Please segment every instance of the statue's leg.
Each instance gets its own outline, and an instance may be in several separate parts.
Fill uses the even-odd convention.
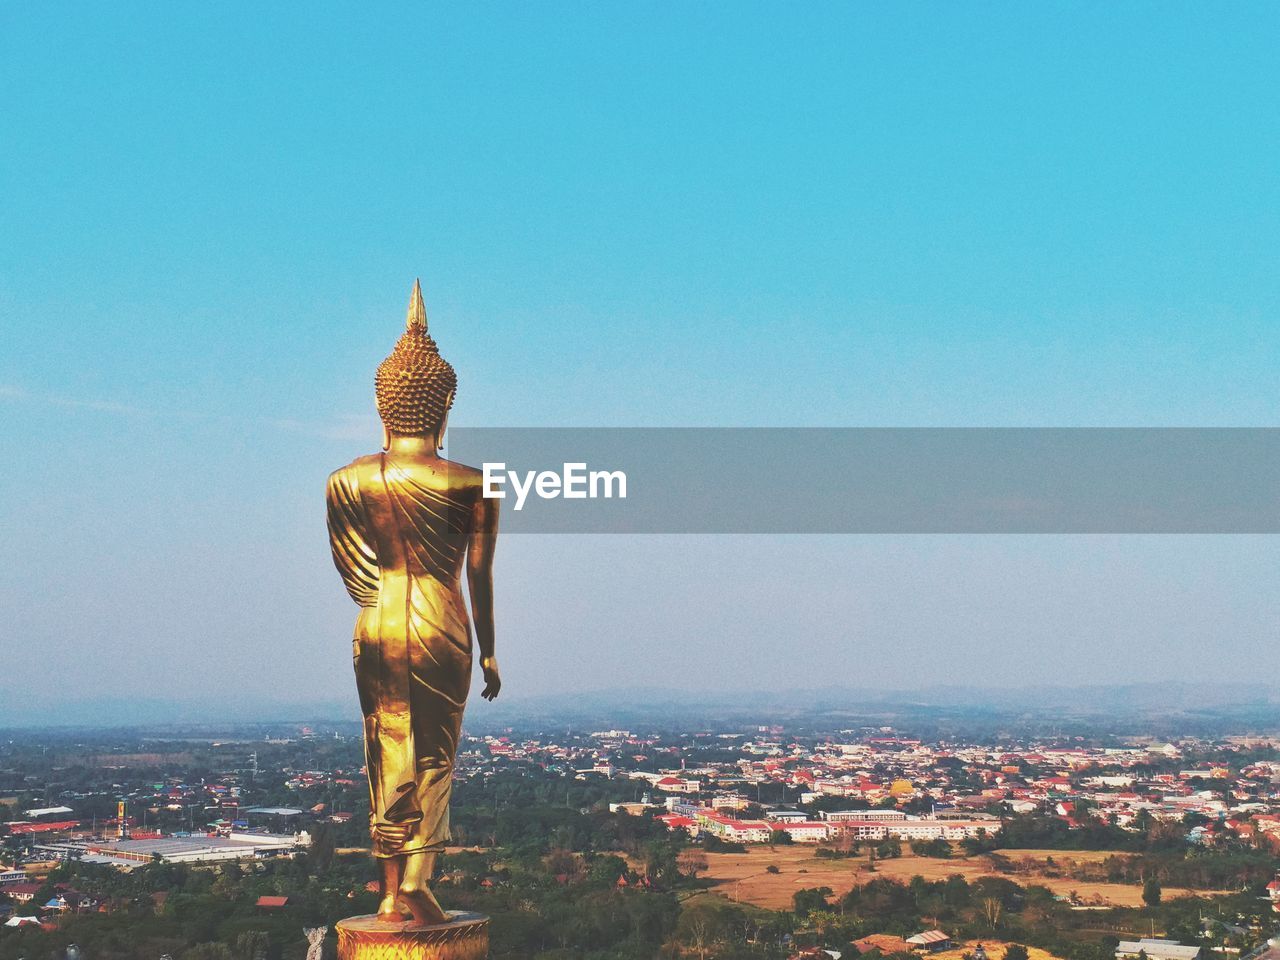
[[[422,924],[437,924],[447,922],[448,918],[431,891],[430,883],[438,855],[435,850],[422,850],[405,855],[403,876],[399,888],[399,899],[411,912],[415,922]]]
[[[413,825],[400,892],[400,902],[410,909],[417,924],[447,923],[449,917],[433,895],[430,885],[439,854],[450,840],[449,807],[455,758],[460,737],[463,706],[468,692],[471,663],[468,634],[461,630],[456,637],[438,630],[435,624],[424,623],[414,634],[416,642],[409,645],[412,664],[410,694],[415,770],[415,807],[422,817]]]
[[[377,919],[386,922],[402,922],[408,917],[396,906],[400,887],[403,880],[406,856],[389,856],[379,858],[381,869],[381,899],[377,913]]]

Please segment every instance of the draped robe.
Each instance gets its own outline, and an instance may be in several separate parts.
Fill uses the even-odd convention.
[[[333,559],[351,596],[360,606],[353,639],[353,660],[363,717],[375,855],[390,856],[442,848],[450,836],[448,808],[464,705],[470,683],[472,657],[470,624],[460,589],[461,571],[470,535],[476,490],[450,488],[446,461],[442,470],[385,453],[360,459],[332,474],[328,486],[328,523]],[[379,833],[387,825],[409,832],[402,843]]]

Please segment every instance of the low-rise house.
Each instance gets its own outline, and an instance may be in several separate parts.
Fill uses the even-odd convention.
[[[808,821],[809,815],[803,811],[793,810],[774,810],[766,813],[766,819],[776,822],[803,822]]]
[[[952,945],[952,938],[942,931],[936,929],[918,933],[910,937],[906,938],[906,942],[912,949],[927,953],[932,953],[944,951],[950,949]]]
[[[35,895],[41,888],[40,884],[27,882],[9,884],[4,888],[3,892],[17,903],[30,903]]]
[[[684,830],[688,831],[696,826],[695,822],[692,818],[675,814],[665,814],[654,817],[666,824],[668,830]]]
[[[902,938],[886,934],[873,934],[851,942],[860,955],[876,950],[883,955],[911,952],[911,944]]]
[[[656,788],[665,792],[690,794],[700,792],[700,782],[695,779],[682,778],[673,776],[665,776],[653,783]]]
[[[1149,960],[1200,960],[1202,948],[1198,946],[1187,946],[1172,940],[1144,938],[1136,941],[1121,940],[1118,944],[1115,953],[1116,960],[1132,960],[1144,955]]]

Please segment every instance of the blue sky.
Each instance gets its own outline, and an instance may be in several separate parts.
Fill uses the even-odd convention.
[[[350,609],[325,555],[319,489],[328,470],[377,445],[371,370],[393,343],[413,276],[422,276],[433,333],[461,375],[455,423],[474,425],[1276,425],[1280,393],[1277,8],[1268,4],[708,4],[276,5],[9,5],[0,10],[0,326],[0,447],[5,455],[0,636],[24,649],[66,649],[68,687],[151,683],[184,696],[346,696]],[[500,636],[511,692],[616,683],[623,663],[638,683],[743,685],[785,661],[784,679],[804,683],[808,650],[842,665],[834,678],[909,686],[954,676],[930,651],[967,652],[966,681],[1162,679],[1193,673],[1205,649],[1221,650],[1220,671],[1276,639],[1275,545],[1267,538],[893,540],[580,542],[527,538],[500,555]],[[777,600],[743,601],[740,584],[772,569]],[[1013,643],[1031,651],[1025,664],[976,668]],[[12,691],[45,675],[34,660],[11,673]],[[1081,659],[1069,670],[1051,652],[1067,636]]]

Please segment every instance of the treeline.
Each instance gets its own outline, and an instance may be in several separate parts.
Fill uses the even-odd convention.
[[[491,917],[490,934],[492,960],[539,957],[550,958],[606,957],[613,958],[652,958],[674,934],[680,913],[677,890],[682,883],[674,853],[631,862],[615,854],[581,853],[557,847],[543,856],[513,858],[495,853],[463,853],[446,857],[437,894],[450,908],[480,911]]]
[[[609,803],[635,800],[636,784],[595,777],[580,781],[538,771],[502,773],[486,780],[462,781],[455,784],[451,809],[451,824],[455,845],[464,846],[501,847],[515,857],[541,855],[554,848],[585,852],[619,850],[634,854],[651,841],[675,842],[664,825],[648,816],[613,815],[608,812]]]
[[[971,881],[958,874],[944,880],[928,881],[918,876],[905,884],[886,878],[875,878],[836,898],[828,887],[798,891],[794,898],[796,924],[815,931],[823,946],[849,953],[852,941],[871,933],[887,933],[905,937],[929,927],[940,927],[959,940],[996,940],[1033,945],[1068,960],[1110,960],[1119,936],[1148,935],[1153,927],[1176,940],[1199,944],[1199,916],[1210,901],[1190,897],[1139,909],[1117,909],[1085,913],[1074,911],[1043,885],[1022,886],[1004,877],[984,877]],[[1257,899],[1250,894],[1243,894],[1213,902],[1227,917],[1258,913]]]
[[[364,889],[375,876],[374,863],[365,856],[332,857],[324,865],[305,853],[295,858],[242,864],[234,861],[207,868],[154,862],[127,873],[94,864],[72,863],[53,871],[48,883],[64,883],[105,903],[108,912],[63,916],[53,932],[30,926],[4,931],[0,938],[0,960],[62,960],[69,944],[77,944],[84,960],[157,960],[166,954],[177,960],[301,960],[307,950],[302,927],[332,924],[343,917],[376,910],[376,895]],[[287,896],[285,908],[266,912],[256,906],[259,896]]]
[[[1039,873],[1047,869],[1052,874],[1083,882],[1106,882],[1138,885],[1149,879],[1155,879],[1163,884],[1199,890],[1240,890],[1265,884],[1276,872],[1277,860],[1266,852],[1244,848],[1216,850],[1190,847],[1175,851],[1157,851],[1135,854],[1116,854],[1099,861],[1074,860],[1067,853],[1059,859],[1046,861],[1036,858],[1023,860],[998,853],[991,854],[992,865],[1003,874]]]
[[[1060,817],[1033,814],[1012,817],[1006,820],[996,836],[999,847],[1021,849],[1099,850],[1138,851],[1146,850],[1153,844],[1172,847],[1185,844],[1183,828],[1175,824],[1162,831],[1154,825],[1137,833],[1087,816],[1079,827],[1072,827]]]

